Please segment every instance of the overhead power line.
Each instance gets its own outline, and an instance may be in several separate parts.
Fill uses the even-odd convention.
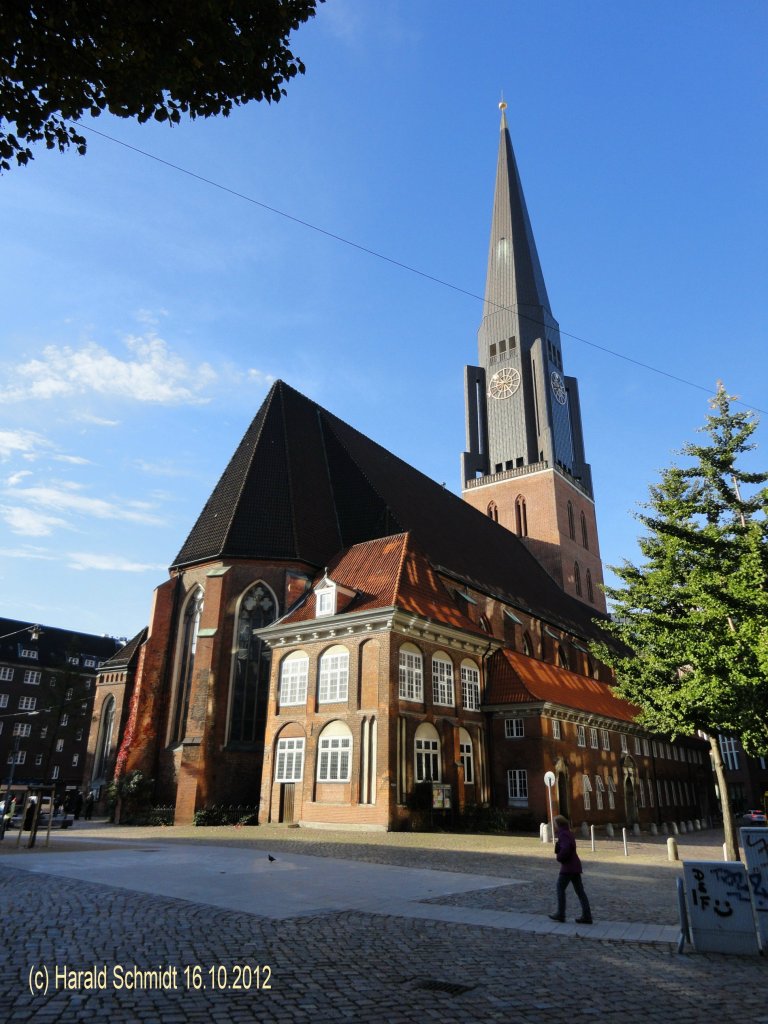
[[[312,231],[443,287],[481,302],[485,302],[484,297],[472,291],[433,275],[331,231],[261,201],[249,195],[110,135],[80,122],[70,122],[82,129],[196,180]],[[688,387],[696,389],[710,395],[717,394],[714,389],[674,374],[610,348],[560,328],[560,334],[587,346]],[[543,321],[522,313],[518,310],[518,316],[542,327],[547,326]],[[737,403],[759,413],[766,414],[764,410],[735,397]],[[507,308],[499,304],[491,303],[498,311]]]

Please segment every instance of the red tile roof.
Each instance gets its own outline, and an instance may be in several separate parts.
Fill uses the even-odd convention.
[[[488,677],[489,681],[485,704],[490,705],[519,704],[544,701],[581,711],[627,722],[634,721],[639,712],[638,708],[617,697],[609,684],[564,669],[513,651],[503,650],[496,653],[490,660]]]
[[[342,610],[349,613],[393,606],[427,620],[458,628],[477,635],[488,635],[468,618],[407,532],[358,544],[343,552],[328,565],[328,577],[338,585],[357,591],[357,596]],[[314,601],[308,596],[297,608],[287,614],[282,621],[288,623],[307,621],[315,618]],[[324,577],[320,576],[315,581],[315,585]]]

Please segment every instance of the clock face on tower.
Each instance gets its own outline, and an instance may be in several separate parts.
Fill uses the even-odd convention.
[[[509,398],[517,391],[520,386],[521,378],[519,371],[514,368],[505,368],[494,373],[489,382],[487,393],[488,397],[499,400]]]
[[[560,405],[565,405],[567,398],[567,392],[562,376],[556,371],[551,372],[551,387],[555,398]]]

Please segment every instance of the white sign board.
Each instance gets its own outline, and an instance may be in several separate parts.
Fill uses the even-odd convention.
[[[763,952],[768,951],[768,828],[764,827],[741,828],[741,841],[745,856],[749,883],[758,932]]]
[[[694,947],[700,952],[716,952],[758,954],[759,948],[746,867],[740,862],[704,861],[687,861],[683,864],[690,931]]]

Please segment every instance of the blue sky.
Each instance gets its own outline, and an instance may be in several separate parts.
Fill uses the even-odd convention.
[[[709,388],[719,379],[751,406],[768,410],[766,370],[766,129],[768,8],[763,2],[502,2],[498,0],[331,0],[292,39],[308,70],[278,105],[252,104],[228,117],[170,127],[100,117],[92,127],[232,190],[479,296],[484,282],[502,90],[507,113],[553,311],[562,328],[565,371],[579,377],[588,458],[593,466],[603,560],[609,564],[634,555],[638,525],[631,514],[678,447],[694,437],[707,412],[707,394],[631,364],[568,336],[577,336]],[[37,151],[35,162],[0,177],[2,323],[0,332],[0,614],[90,632],[130,636],[148,621],[152,597],[273,379],[281,378],[456,492],[463,441],[463,365],[475,362],[481,301],[362,252],[108,140],[91,135],[86,158]],[[753,465],[768,465],[763,446]]]

